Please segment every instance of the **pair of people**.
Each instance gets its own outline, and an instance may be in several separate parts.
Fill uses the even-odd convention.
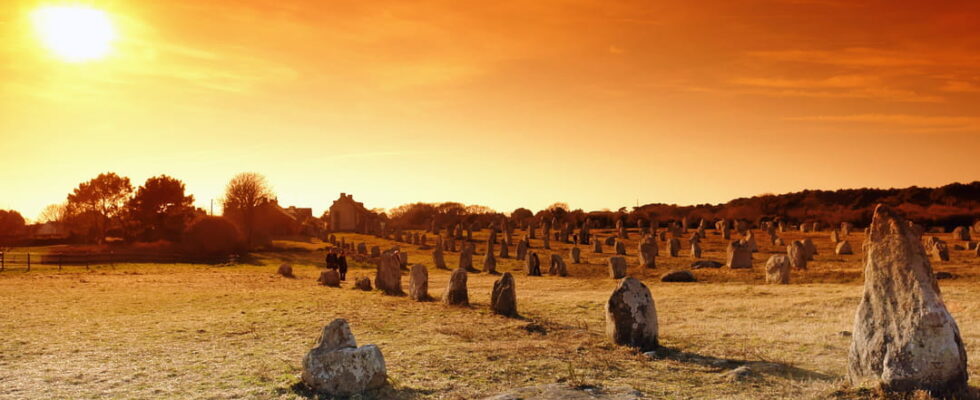
[[[348,268],[346,257],[346,251],[342,250],[338,250],[335,248],[330,248],[325,258],[326,267],[329,269],[338,270],[341,281],[346,280],[346,275]]]

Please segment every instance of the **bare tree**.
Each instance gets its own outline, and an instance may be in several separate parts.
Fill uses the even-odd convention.
[[[240,221],[246,237],[246,244],[251,248],[255,225],[256,209],[263,204],[272,201],[273,194],[264,176],[256,173],[249,172],[238,174],[228,183],[223,201],[223,214],[228,217]]]

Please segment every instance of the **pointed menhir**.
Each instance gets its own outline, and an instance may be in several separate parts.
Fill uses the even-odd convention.
[[[857,309],[848,365],[848,378],[854,383],[869,381],[877,383],[885,390],[902,392],[925,390],[936,396],[956,396],[966,391],[968,378],[966,353],[956,322],[946,308],[927,256],[917,236],[905,221],[884,205],[877,205],[865,245],[864,295]]]

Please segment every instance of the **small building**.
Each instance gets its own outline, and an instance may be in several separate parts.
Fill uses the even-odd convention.
[[[329,230],[336,232],[367,232],[377,218],[375,214],[364,207],[363,203],[354,201],[352,196],[345,193],[341,193],[339,199],[335,200],[329,209]]]
[[[313,213],[312,208],[301,208],[293,206],[288,207],[283,209],[286,213],[293,217],[297,222],[303,223],[308,220],[313,218]]]

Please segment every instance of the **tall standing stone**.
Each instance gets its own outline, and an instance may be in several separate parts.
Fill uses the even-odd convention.
[[[680,248],[680,240],[675,237],[669,240],[667,244],[667,250],[670,257],[678,257]]]
[[[400,268],[401,262],[398,252],[388,250],[382,253],[381,258],[376,271],[375,282],[375,287],[388,295],[404,295],[401,285],[401,272]]]
[[[655,253],[655,243],[641,241],[638,246],[638,255],[641,267],[646,268],[656,268]]]
[[[808,261],[812,261],[817,253],[816,246],[810,238],[805,238],[801,240],[801,241],[806,251],[805,255]]]
[[[441,269],[448,269],[445,262],[443,250],[441,245],[436,245],[432,252],[433,262],[436,268]]]
[[[528,248],[528,240],[523,240],[518,242],[516,250],[516,256],[517,260],[525,260],[527,254]]]
[[[558,254],[552,254],[550,258],[550,262],[549,273],[551,275],[564,277],[568,275],[567,271],[567,267],[562,257]]]
[[[409,292],[409,296],[412,300],[419,301],[428,301],[432,299],[428,293],[428,272],[425,266],[421,264],[414,264],[410,271]]]
[[[573,264],[577,264],[581,263],[581,252],[580,250],[577,246],[570,248],[569,253],[571,261]]]
[[[467,271],[462,268],[458,268],[452,272],[449,282],[442,296],[442,301],[446,304],[460,306],[469,306],[467,286]]]
[[[610,277],[614,279],[620,279],[626,276],[627,266],[625,258],[621,256],[613,256],[608,259],[608,262]]]
[[[616,240],[615,243],[615,251],[617,255],[626,255],[626,250],[624,242],[620,241],[621,240]]]
[[[483,272],[490,274],[496,274],[496,259],[492,252],[488,252],[484,255],[483,262]]]
[[[600,254],[602,253],[602,242],[597,238],[596,237],[593,241],[593,253]]]
[[[695,258],[696,259],[701,258],[702,254],[702,249],[700,245],[700,242],[696,241],[692,241],[691,244],[691,258]]]
[[[471,243],[463,243],[461,251],[460,251],[458,267],[463,269],[469,272],[478,272],[473,265],[473,258],[474,248]]]
[[[504,259],[509,258],[510,258],[509,253],[510,242],[504,242],[500,247],[499,257]]]
[[[735,240],[730,242],[727,248],[727,265],[732,269],[752,268],[752,253],[748,246],[743,242],[739,240]]]
[[[531,251],[527,256],[525,262],[525,270],[528,276],[541,276],[540,263],[539,257],[536,252]]]
[[[516,292],[516,287],[514,278],[509,272],[505,272],[500,278],[495,281],[493,287],[491,295],[491,309],[496,314],[512,317],[517,317]]]
[[[853,383],[873,381],[881,385],[885,390],[905,392],[924,389],[934,396],[966,396],[968,375],[966,354],[957,324],[946,308],[929,261],[921,244],[904,220],[884,205],[878,205],[873,216],[869,235],[865,243],[864,294],[857,310],[848,363],[848,378]]]
[[[655,304],[648,288],[639,280],[632,278],[624,278],[612,293],[606,305],[606,333],[615,344],[638,348],[641,351],[649,351],[658,348],[658,324]]]

